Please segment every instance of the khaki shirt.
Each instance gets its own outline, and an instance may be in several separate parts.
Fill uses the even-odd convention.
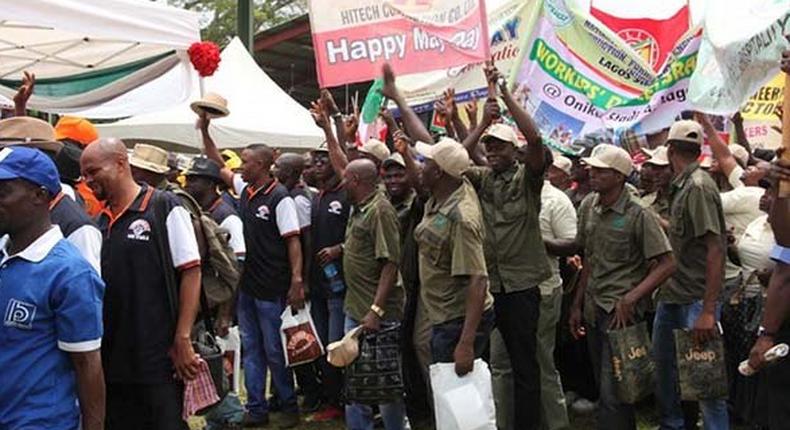
[[[674,252],[677,268],[668,287],[659,292],[659,300],[671,303],[687,304],[703,298],[706,286],[706,268],[707,248],[703,236],[709,232],[718,235],[725,250],[725,225],[719,192],[712,178],[700,168],[698,163],[693,163],[672,182],[671,197],[669,238]]]
[[[413,294],[419,284],[418,261],[418,255],[417,244],[414,235],[415,227],[421,222],[423,215],[424,201],[413,189],[410,194],[399,204],[394,205],[400,223],[401,231],[401,258],[400,271],[407,294]]]
[[[647,276],[650,260],[661,255],[671,252],[669,241],[660,225],[656,214],[641,204],[640,199],[624,188],[615,204],[607,208],[600,205],[598,193],[592,193],[585,198],[579,209],[579,240],[585,251],[585,264],[589,264],[591,268],[588,290],[596,305],[602,308],[608,313],[612,311],[616,303]]]
[[[420,301],[433,325],[465,316],[467,295],[469,286],[469,275],[487,276],[483,247],[484,233],[479,202],[472,185],[465,179],[461,186],[442,203],[438,203],[433,197],[427,201],[422,221],[415,230],[415,237],[419,247]],[[485,309],[490,309],[493,303],[493,297],[487,291],[485,302]]]
[[[653,192],[642,197],[641,200],[644,206],[648,207],[652,210],[663,219],[668,220],[669,218],[669,209],[670,203],[666,195],[661,195],[657,192]]]
[[[552,276],[540,231],[539,216],[541,204],[541,191],[544,179],[541,175],[534,174],[522,164],[517,164],[510,169],[500,173],[495,173],[489,168],[473,168],[466,174],[478,193],[486,230],[485,245],[485,258],[490,278],[491,292],[496,293],[504,293],[524,290],[535,287]]]
[[[377,190],[363,203],[353,207],[347,224],[343,255],[344,274],[347,287],[344,305],[346,313],[355,320],[361,321],[369,311],[377,292],[383,266],[388,262],[400,264],[400,232],[398,220],[395,210],[383,192]],[[399,279],[383,307],[385,313],[384,318],[388,320],[401,319],[403,314],[403,290]]]

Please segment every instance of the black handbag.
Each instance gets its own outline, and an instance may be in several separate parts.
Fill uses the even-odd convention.
[[[359,336],[359,357],[346,368],[345,373],[345,392],[347,400],[365,404],[383,404],[403,399],[404,388],[400,347],[401,327],[399,322],[390,326],[386,326],[376,333],[365,333]]]
[[[222,351],[217,343],[207,298],[201,286],[200,295],[200,321],[193,327],[192,344],[195,351],[208,365],[217,394],[220,400],[216,403],[221,401],[229,391],[228,379],[224,369]],[[157,246],[162,257],[166,275],[165,280],[169,309],[175,326],[178,320],[179,284],[175,270],[166,270],[173,267],[173,263],[169,248],[169,242],[166,234],[156,234]],[[157,226],[163,233],[167,231],[166,222],[167,215],[165,207],[166,202],[161,193],[155,192],[152,200]],[[198,415],[204,413],[213,405],[197,411]]]

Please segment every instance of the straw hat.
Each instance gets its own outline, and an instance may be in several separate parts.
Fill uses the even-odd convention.
[[[329,344],[327,348],[327,361],[335,367],[345,367],[351,364],[359,356],[359,344],[358,337],[361,332],[361,326],[359,326],[350,331],[340,340]]]
[[[145,144],[136,144],[133,149],[133,151],[129,158],[129,164],[140,169],[160,174],[167,173],[170,169],[168,165],[168,152],[156,146]]]
[[[45,151],[56,153],[60,151],[63,147],[62,143],[56,141],[54,128],[47,122],[34,117],[22,116],[0,120],[0,145],[6,146],[21,145],[32,147]]]
[[[221,96],[215,93],[206,93],[202,99],[191,103],[190,107],[196,114],[200,115],[205,112],[209,119],[221,118],[229,115],[229,111],[227,107],[227,100]]]

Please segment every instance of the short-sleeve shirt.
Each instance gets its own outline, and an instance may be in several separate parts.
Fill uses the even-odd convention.
[[[311,266],[311,295],[319,297],[336,296],[341,296],[345,293],[332,293],[329,287],[329,283],[317,258],[317,254],[321,249],[343,243],[345,239],[345,234],[351,207],[347,194],[339,181],[335,186],[319,192],[313,198],[311,206],[311,226],[310,230],[313,262]],[[338,262],[339,268],[338,272],[342,275],[342,258]]]
[[[419,247],[420,298],[421,304],[433,325],[464,317],[470,276],[488,276],[483,247],[485,234],[479,200],[470,182],[465,179],[459,187],[443,202],[437,202],[432,196],[426,204],[422,221],[415,230],[415,237]],[[490,309],[493,304],[493,298],[487,290],[485,301],[485,309]]]
[[[97,351],[100,347],[103,332],[102,323],[102,303],[104,284],[96,272],[73,245],[66,241],[58,228],[54,226],[20,252],[10,257],[7,253],[7,235],[0,240],[1,256],[0,269],[0,310],[3,321],[0,327],[0,367],[2,375],[0,386],[0,429],[41,429],[70,430],[79,428],[80,412],[77,401],[77,386],[75,374],[69,353]]]
[[[242,182],[239,175],[235,175],[234,184],[240,196],[240,215],[243,223],[246,248],[245,262],[240,283],[242,291],[260,300],[274,301],[282,299],[290,287],[291,277],[291,268],[286,243],[286,238],[300,235],[299,221],[295,205],[286,188],[275,179],[256,190]]]
[[[677,267],[667,287],[659,291],[658,300],[670,303],[688,304],[703,298],[706,285],[706,268],[707,248],[704,236],[709,233],[716,235],[722,244],[722,249],[726,249],[725,225],[719,192],[711,177],[699,167],[699,163],[692,163],[672,182],[669,237]]]
[[[541,191],[544,181],[542,172],[533,172],[522,164],[517,164],[502,172],[495,172],[487,167],[474,168],[467,172],[467,176],[477,192],[482,210],[485,233],[485,254],[490,280],[491,290],[494,294],[526,290],[537,286],[551,276],[551,272],[540,232],[539,215],[541,203]]]
[[[303,184],[298,184],[290,190],[290,194],[294,201],[296,208],[300,230],[304,231],[310,228],[311,224],[311,218],[312,192]]]
[[[425,199],[413,190],[405,199],[394,206],[397,213],[400,225],[401,239],[401,259],[400,270],[404,285],[405,292],[412,295],[417,289],[420,283],[419,274],[419,256],[417,243],[414,236],[415,227],[421,222],[424,213]]]
[[[669,218],[669,209],[670,203],[666,194],[657,192],[650,193],[642,197],[642,202],[644,206],[648,207],[656,213],[660,217],[666,220],[670,219]]]
[[[572,240],[576,238],[577,232],[577,216],[576,211],[569,197],[562,191],[545,181],[544,185],[541,191],[541,199],[542,203],[539,215],[541,234],[544,239],[555,239]],[[540,284],[541,295],[549,295],[557,288],[562,287],[562,281],[560,277],[559,262],[556,256],[548,255],[548,259],[552,274],[550,278]]]
[[[104,304],[104,321],[105,333],[102,345],[102,352],[105,378],[108,382],[157,384],[172,382],[173,368],[168,352],[175,334],[175,321],[167,291],[167,277],[177,277],[178,272],[200,265],[200,256],[190,214],[181,204],[178,197],[169,192],[155,190],[147,185],[142,185],[139,193],[127,209],[114,216],[107,209],[99,215],[98,224],[104,239],[102,250],[102,276],[107,286]],[[162,244],[166,242],[172,267],[166,267],[167,256],[161,255]],[[160,218],[162,213],[165,217],[164,223]]]
[[[238,259],[242,259],[246,253],[246,246],[244,242],[243,229],[243,224],[235,208],[219,196],[208,211],[209,216],[223,229],[230,235],[228,242],[229,245]]]
[[[357,321],[361,321],[368,312],[375,299],[383,267],[387,263],[399,264],[401,256],[399,221],[395,210],[382,191],[376,190],[366,201],[353,207],[347,228],[343,254],[343,268],[347,287],[344,305],[346,313]],[[396,284],[382,307],[385,312],[384,318],[390,320],[402,318],[404,302],[402,284],[396,276]]]
[[[672,251],[667,237],[660,225],[656,213],[642,205],[642,201],[624,188],[617,201],[611,207],[603,207],[600,203],[600,194],[593,192],[586,197],[579,209],[579,242],[584,245],[585,263],[590,265],[591,271],[587,289],[596,304],[607,312],[612,312],[617,301],[636,286],[647,276],[649,269],[649,260]]]
[[[101,253],[102,237],[100,232],[94,223],[76,201],[65,192],[61,192],[50,202],[50,211],[51,221],[60,227],[62,233],[67,240],[77,247],[81,254],[97,272],[101,273]]]

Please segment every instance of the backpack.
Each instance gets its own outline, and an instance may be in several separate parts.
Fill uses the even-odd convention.
[[[240,280],[240,273],[235,254],[229,243],[230,234],[227,230],[219,226],[213,218],[201,209],[195,200],[186,191],[171,185],[167,190],[174,193],[184,202],[186,207],[199,222],[205,242],[205,255],[200,255],[203,260],[201,277],[202,285],[209,303],[209,307],[213,308],[232,299]]]

